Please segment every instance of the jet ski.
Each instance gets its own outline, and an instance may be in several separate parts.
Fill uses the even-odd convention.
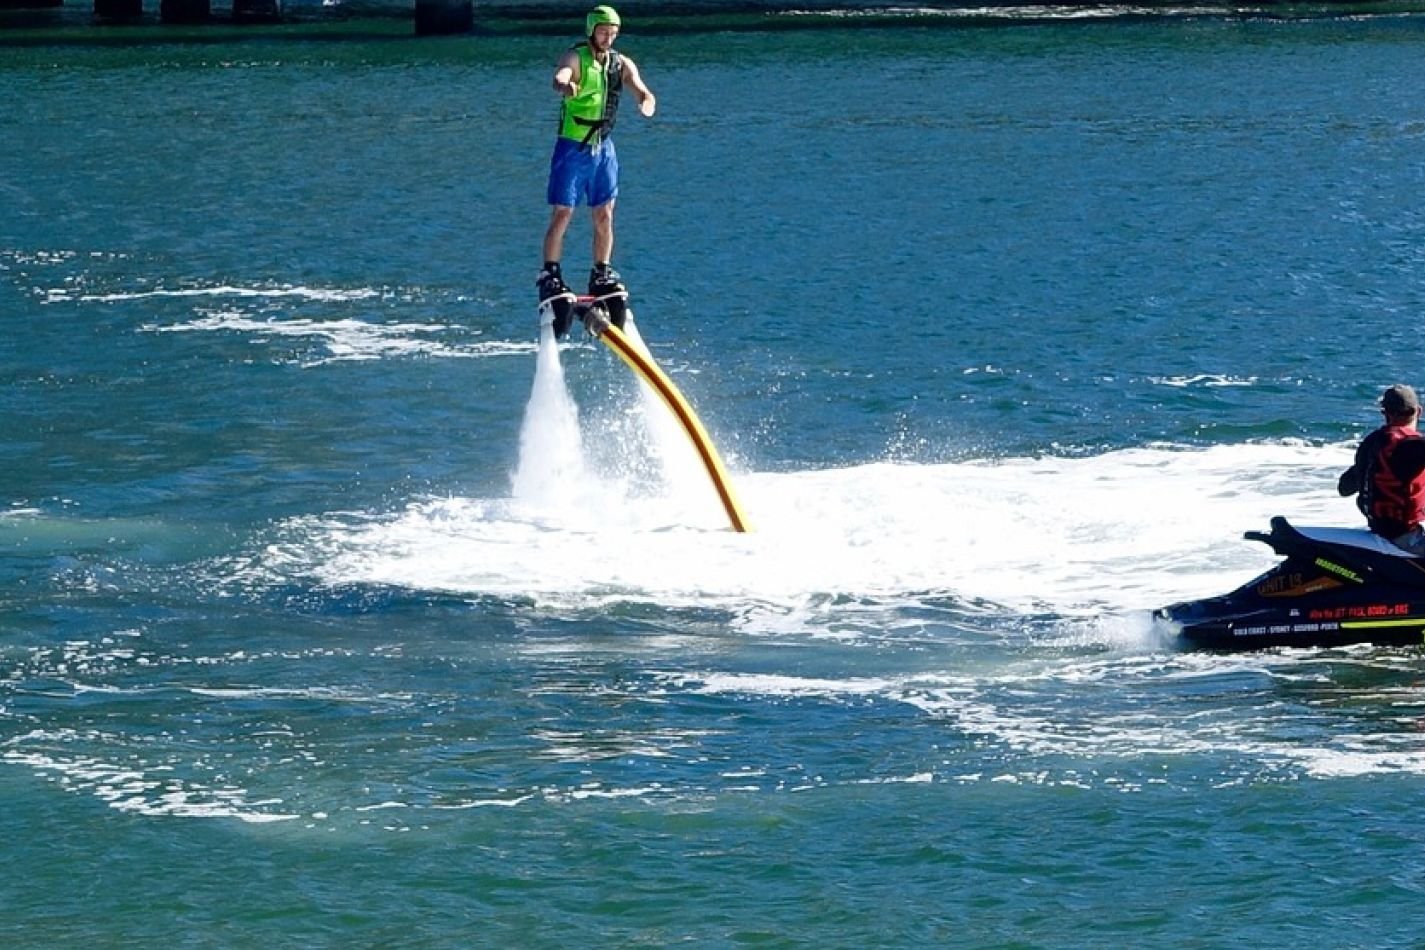
[[[1181,626],[1181,642],[1190,647],[1214,650],[1247,650],[1271,647],[1331,647],[1357,643],[1404,645],[1425,643],[1425,558],[1415,556],[1365,529],[1291,526],[1283,517],[1274,517],[1269,532],[1247,531],[1245,538],[1266,543],[1285,559],[1267,572],[1228,594],[1176,604],[1155,610],[1155,617]]]

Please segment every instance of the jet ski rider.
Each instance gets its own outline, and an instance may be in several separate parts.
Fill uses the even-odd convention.
[[[1367,436],[1357,448],[1353,465],[1339,477],[1338,491],[1341,496],[1357,495],[1357,506],[1365,514],[1370,530],[1415,555],[1425,556],[1425,443],[1417,429],[1421,405],[1414,388],[1398,383],[1386,389],[1379,400],[1385,424]]]

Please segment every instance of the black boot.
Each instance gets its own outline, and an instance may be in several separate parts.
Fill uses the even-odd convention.
[[[540,309],[550,308],[553,328],[556,338],[566,335],[573,318],[576,298],[564,282],[558,264],[552,262],[546,264],[539,274],[536,283]]]
[[[589,286],[589,295],[608,312],[609,321],[621,330],[624,326],[627,315],[627,305],[628,293],[618,273],[608,264],[598,264],[590,271]]]

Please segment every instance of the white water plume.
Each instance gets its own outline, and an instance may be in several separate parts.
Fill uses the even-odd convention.
[[[577,409],[568,391],[559,355],[558,344],[551,326],[542,326],[533,385],[520,433],[520,456],[517,468],[512,475],[512,491],[515,502],[524,507],[542,509],[565,507],[560,503],[586,484],[586,470]]]
[[[511,480],[516,514],[544,523],[557,522],[569,526],[598,523],[608,528],[636,523],[721,525],[724,515],[693,445],[652,387],[639,378],[635,383],[637,398],[630,400],[617,393],[603,411],[583,423],[562,370],[559,347],[550,327],[542,327],[533,387],[521,429],[519,462]],[[623,331],[633,345],[652,358],[631,318]],[[602,520],[590,521],[593,512],[602,512]]]

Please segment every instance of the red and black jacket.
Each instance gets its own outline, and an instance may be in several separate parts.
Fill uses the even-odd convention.
[[[1357,450],[1354,470],[1359,472],[1358,506],[1365,515],[1372,531],[1386,538],[1396,538],[1425,522],[1425,440],[1413,426],[1385,425],[1365,439]]]

